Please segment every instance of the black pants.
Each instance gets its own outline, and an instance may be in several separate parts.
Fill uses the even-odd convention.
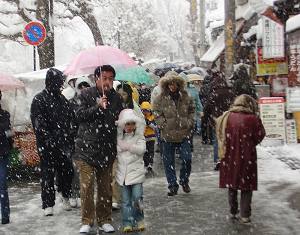
[[[146,151],[143,157],[144,162],[144,166],[147,167],[150,165],[152,166],[153,164],[154,152],[155,140],[150,140],[152,141],[147,141],[146,144]]]
[[[53,207],[55,204],[55,196],[54,179],[56,175],[57,180],[58,192],[61,192],[63,197],[68,198],[71,196],[72,181],[73,175],[73,171],[72,162],[70,158],[66,156],[56,155],[54,156],[50,155],[42,156],[40,164],[41,170],[41,188],[42,208],[44,209],[48,207]]]
[[[240,213],[241,217],[245,218],[249,218],[251,215],[251,207],[252,195],[252,191],[247,191],[241,190],[240,203]],[[229,188],[228,191],[228,199],[230,207],[230,213],[235,215],[236,214],[238,213],[238,201],[237,197],[238,193],[238,190],[233,189]]]
[[[207,115],[204,115],[201,119],[201,131],[202,141],[206,143],[211,143],[213,140],[213,135],[212,128],[209,124],[208,118]]]

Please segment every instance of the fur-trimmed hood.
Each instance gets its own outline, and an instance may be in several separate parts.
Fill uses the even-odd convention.
[[[136,129],[135,134],[138,135],[144,135],[145,124],[144,120],[140,117],[138,115],[133,109],[126,109],[122,110],[119,116],[119,118],[117,122],[118,128],[118,135],[123,135],[123,131],[126,123],[131,122],[135,122],[136,124]]]
[[[176,83],[178,87],[179,92],[182,94],[183,94],[187,95],[187,91],[185,89],[186,86],[185,81],[183,78],[178,75],[179,74],[173,71],[168,71],[162,79],[161,77],[159,84],[161,88],[161,95],[165,95],[169,94],[169,92],[168,85],[172,83]]]

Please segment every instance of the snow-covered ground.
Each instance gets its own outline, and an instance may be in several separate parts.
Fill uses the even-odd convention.
[[[168,198],[166,195],[167,189],[161,161],[158,154],[155,158],[155,169],[158,175],[154,178],[148,179],[144,185],[145,191],[145,217],[147,229],[143,234],[273,234],[299,234],[300,228],[300,154],[300,145],[273,147],[258,147],[259,189],[253,196],[252,219],[252,226],[243,226],[237,223],[232,223],[228,218],[227,192],[218,188],[218,173],[212,170],[212,158],[211,147],[203,146],[196,141],[196,149],[194,155],[191,183],[192,192],[186,195],[180,190],[177,196]],[[69,212],[63,211],[60,201],[58,200],[54,210],[55,214],[53,217],[44,217],[41,209],[40,192],[38,183],[24,186],[15,186],[10,188],[11,212],[11,224],[0,226],[0,235],[50,235],[54,234],[69,235],[78,234],[80,226],[80,209],[75,209]],[[119,212],[113,212],[114,225],[117,229],[121,228]]]

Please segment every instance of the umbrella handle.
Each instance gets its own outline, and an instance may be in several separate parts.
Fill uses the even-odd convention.
[[[102,99],[103,97],[106,98],[105,93],[104,95],[104,90],[102,78],[102,73],[100,70],[101,87],[102,85],[101,89],[102,87]],[[107,104],[105,103],[103,103],[103,109],[106,109],[107,108]],[[100,68],[101,70],[101,67]]]

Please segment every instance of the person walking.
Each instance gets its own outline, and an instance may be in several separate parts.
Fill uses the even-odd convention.
[[[74,174],[72,182],[72,194],[70,200],[70,204],[72,208],[75,208],[80,207],[80,187],[79,174],[79,170],[76,166],[74,159],[72,162],[73,164]],[[70,99],[70,102],[75,113],[76,111],[79,107],[78,101],[79,101],[78,97],[82,92],[85,89],[92,86],[92,85],[89,78],[84,76],[77,78],[75,82],[75,93],[74,97]],[[74,114],[73,127],[74,137],[76,138],[79,126],[79,122],[76,119]],[[75,138],[74,140],[74,146],[75,144]]]
[[[232,218],[238,218],[237,216],[239,211],[237,198],[238,190],[241,190],[240,205],[240,216],[239,218],[241,223],[250,223],[252,194],[253,191],[257,190],[257,156],[256,147],[263,139],[265,135],[265,130],[261,121],[261,120],[257,114],[257,103],[253,98],[247,95],[241,95],[236,98],[231,108],[217,119],[217,132],[219,151],[219,157],[221,158],[219,182],[219,188],[228,188],[228,199]]]
[[[153,166],[154,152],[156,133],[157,126],[154,120],[154,116],[152,111],[152,107],[150,103],[148,102],[143,102],[141,105],[141,109],[144,115],[145,120],[146,124],[144,135],[146,140],[146,151],[143,158],[146,171],[146,176],[149,177],[154,176]]]
[[[78,98],[79,107],[76,112],[76,118],[79,123],[78,134],[75,143],[75,152],[74,157],[75,163],[79,170],[80,174],[81,219],[82,225],[80,229],[80,233],[89,233],[94,223],[98,224],[100,230],[106,233],[115,232],[114,228],[111,224],[112,218],[112,190],[111,186],[112,178],[112,168],[117,152],[117,128],[115,123],[122,109],[122,98],[113,88],[113,81],[116,74],[114,68],[109,65],[104,65],[96,68],[94,74],[96,81],[96,87],[91,87],[84,90]],[[96,205],[94,202],[95,180],[97,185],[96,200]]]
[[[11,129],[10,116],[9,112],[6,111],[2,109],[1,104],[0,105],[0,193],[1,215],[1,222],[2,224],[6,224],[10,223],[10,210],[8,190],[7,181],[8,172],[9,156],[10,151],[13,147],[13,133]],[[0,102],[2,98],[2,93],[0,89]]]
[[[233,103],[234,97],[234,96],[231,90],[228,86],[224,77],[223,74],[219,73],[220,74],[216,75],[211,83],[211,91],[207,99],[207,103],[204,109],[204,113],[206,114],[208,118],[208,122],[207,122],[210,127],[212,131],[213,140],[213,145],[214,153],[213,151],[214,161],[214,170],[219,170],[219,166],[220,164],[218,154],[218,144],[215,129],[215,119],[223,114],[223,112],[227,111],[232,103]]]
[[[133,109],[125,109],[120,114],[118,122],[118,139],[117,143],[118,156],[117,154],[118,162],[116,176],[116,180],[121,187],[122,197],[122,216],[123,232],[142,231],[145,229],[143,203],[143,183],[145,180],[145,173],[143,159],[143,155],[146,150],[146,145],[144,135],[144,129],[145,127],[144,120],[139,117]]]
[[[55,204],[55,197],[54,178],[57,177],[58,186],[57,191],[62,193],[63,206],[66,211],[71,209],[69,201],[71,194],[71,189],[73,174],[73,170],[71,157],[74,146],[73,142],[74,138],[72,130],[72,123],[74,115],[71,105],[67,99],[61,94],[61,90],[64,80],[62,72],[54,68],[50,68],[47,72],[45,80],[45,89],[34,97],[31,106],[30,115],[32,124],[36,138],[38,153],[40,157],[41,177],[41,185],[42,209],[44,209],[44,213],[47,217],[53,215],[53,207]]]
[[[192,157],[190,141],[194,127],[195,107],[192,98],[190,97],[185,89],[185,81],[175,72],[170,70],[160,82],[161,88],[161,94],[154,100],[153,107],[153,111],[156,123],[161,132],[162,146],[162,152],[164,167],[169,189],[168,196],[172,196],[176,195],[179,187],[176,176],[175,165],[175,148],[179,148],[180,153],[180,157],[182,161],[180,172],[180,178],[179,183],[185,193],[189,193],[191,190],[189,184],[189,178],[191,171],[191,167]]]

